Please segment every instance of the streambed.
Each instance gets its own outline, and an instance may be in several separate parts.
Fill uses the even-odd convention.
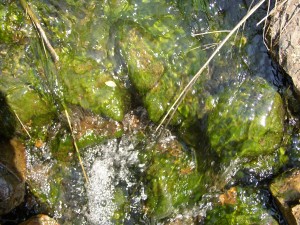
[[[155,132],[159,122],[186,84],[200,68],[213,50],[213,43],[219,43],[228,33],[222,32],[200,35],[205,32],[231,29],[248,11],[250,1],[107,1],[45,1],[28,2],[41,21],[60,59],[55,65],[19,3],[6,1],[1,4],[1,21],[5,26],[1,26],[1,72],[0,85],[2,106],[1,113],[1,134],[3,144],[14,137],[18,139],[20,145],[7,144],[1,149],[22,149],[26,156],[27,173],[21,183],[26,189],[25,199],[18,208],[1,217],[0,224],[19,223],[36,214],[48,214],[62,224],[253,224],[285,224],[281,214],[273,202],[268,186],[270,180],[288,168],[299,166],[297,110],[289,108],[290,101],[296,101],[287,89],[292,83],[279,73],[277,68],[268,55],[262,39],[262,26],[256,27],[256,23],[266,15],[265,6],[257,11],[231,41],[221,50],[219,55],[204,72],[186,95],[167,128]],[[73,139],[65,113],[66,109],[69,113],[73,133],[89,180],[84,177],[74,146]],[[8,165],[20,163],[6,160],[4,153],[1,162],[5,168],[0,171],[13,170]]]

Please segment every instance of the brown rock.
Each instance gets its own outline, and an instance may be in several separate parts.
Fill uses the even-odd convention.
[[[293,169],[295,170],[288,171],[282,174],[273,181],[270,186],[270,190],[280,210],[286,219],[289,225],[300,225],[300,201],[299,203],[300,197],[300,170]]]
[[[300,9],[300,4],[299,0],[290,0],[286,1],[282,0],[277,2],[276,7],[273,9],[269,24],[266,30],[267,35],[266,42],[272,55],[286,72],[287,74],[291,76],[298,93],[300,93]]]
[[[12,139],[8,141],[0,141],[0,163],[1,163],[14,173],[23,181],[25,181],[26,173],[26,159],[25,148],[23,144],[15,138]]]
[[[297,205],[292,208],[292,213],[294,216],[297,223],[298,224],[300,224],[300,204]]]
[[[8,140],[0,140],[0,215],[6,214],[11,210],[23,202],[25,191],[26,164],[25,149],[23,145],[15,139]]]
[[[18,225],[59,225],[59,223],[53,219],[46,215],[40,214],[36,216],[35,216],[24,222]]]

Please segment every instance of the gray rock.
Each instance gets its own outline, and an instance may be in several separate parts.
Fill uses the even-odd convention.
[[[283,3],[283,1],[278,1],[276,8],[273,10],[277,11],[272,15],[268,26],[266,30],[267,34],[266,42],[272,55],[286,72],[290,76],[291,76],[298,93],[300,93],[300,9],[299,11],[300,4],[299,0],[290,0]]]

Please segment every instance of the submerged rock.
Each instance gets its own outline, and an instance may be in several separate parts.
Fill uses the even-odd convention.
[[[252,174],[252,182],[263,179],[273,174],[275,170],[278,170],[284,161],[284,149],[279,148],[283,138],[284,124],[284,117],[285,113],[280,95],[262,78],[257,77],[247,80],[238,85],[230,87],[222,93],[215,103],[216,106],[208,116],[207,133],[212,154],[215,154],[223,169],[227,176],[234,176],[241,180],[245,174]]]
[[[276,225],[280,224],[272,217],[272,211],[267,209],[266,202],[268,202],[268,195],[262,191],[249,188],[233,187],[223,194],[219,195],[220,203],[215,205],[208,211],[203,224],[220,224],[224,225],[235,224],[243,224],[247,225],[254,224],[262,224],[260,225],[269,224]]]
[[[146,185],[146,191],[147,197],[145,207],[146,213],[154,219],[158,221],[171,215],[176,211],[187,208],[194,205],[199,200],[205,189],[203,185],[202,175],[198,173],[195,162],[190,154],[184,150],[183,146],[175,139],[170,138],[169,140],[167,139],[163,142],[157,144],[151,148],[147,149],[147,152],[141,154],[142,163],[147,164],[147,169],[145,173],[144,181]]]
[[[297,169],[293,169],[280,175],[271,182],[270,186],[270,190],[274,198],[277,205],[287,221],[289,225],[295,225],[300,224],[300,171]]]
[[[61,71],[61,79],[65,88],[64,95],[66,101],[76,105],[80,105],[85,109],[89,109],[95,113],[107,116],[115,120],[120,121],[122,120],[128,108],[129,102],[129,97],[128,93],[121,83],[109,73],[103,70],[101,71],[98,64],[94,61],[85,57],[81,58],[76,58],[67,56],[67,59],[63,59],[64,67]]]
[[[119,23],[118,42],[121,48],[121,53],[128,68],[129,78],[141,99],[149,114],[150,119],[155,122],[159,121],[164,114],[175,100],[184,86],[197,71],[203,61],[205,61],[206,55],[204,51],[193,49],[199,45],[196,39],[190,36],[183,27],[185,22],[179,13],[165,3],[161,2],[141,4],[139,10],[144,11],[143,18],[149,18],[149,20],[142,19],[140,14],[127,15],[126,21],[131,18],[132,23],[121,24],[122,20]],[[201,94],[203,80],[208,80],[207,76],[204,73],[199,80],[194,86],[192,91],[187,94],[184,101],[179,107],[177,112],[173,120],[173,124],[178,124],[187,118],[196,118],[199,108],[198,107],[199,101],[198,97],[195,93]]]

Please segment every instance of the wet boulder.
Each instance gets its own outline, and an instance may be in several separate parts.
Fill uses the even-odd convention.
[[[79,107],[73,107],[70,113],[71,120],[72,122],[72,126],[78,148],[82,151],[87,147],[93,146],[99,144],[108,139],[116,138],[120,137],[123,133],[123,128],[122,123],[111,119],[105,118],[93,113],[83,110]],[[76,156],[72,154],[73,150],[73,138],[71,132],[69,132],[68,127],[61,124],[57,124],[56,126],[52,127],[52,132],[49,132],[48,138],[49,138],[48,144],[49,144],[51,151],[53,155],[58,161],[71,162]],[[47,142],[38,147],[42,148]]]
[[[273,87],[268,84],[263,78],[256,77],[246,80],[239,84],[231,86],[220,95],[215,102],[215,108],[209,113],[208,117],[207,134],[212,154],[216,156],[224,174],[228,180],[232,176],[238,179],[245,179],[249,178],[248,182],[255,182],[263,179],[273,174],[285,161],[285,150],[280,147],[282,141],[284,128],[284,116],[285,114],[282,101],[280,96]],[[248,174],[247,178],[243,176]]]
[[[203,185],[202,175],[197,171],[195,162],[190,153],[186,152],[181,144],[176,140],[170,140],[164,143],[159,143],[153,148],[148,149],[145,154],[140,154],[141,162],[147,165],[143,180],[147,186],[146,190],[147,198],[145,202],[145,209],[147,214],[156,221],[158,221],[171,215],[176,210],[185,209],[193,205],[199,200],[205,189]]]
[[[64,91],[64,97],[66,101],[75,105],[79,105],[85,109],[89,109],[95,113],[107,116],[115,120],[120,121],[122,120],[128,107],[129,99],[130,99],[128,93],[123,85],[108,72],[104,69],[100,70],[98,64],[93,59],[85,57],[71,57],[68,55],[63,60],[64,66],[61,71],[61,80],[63,81]]]
[[[273,179],[269,187],[272,194],[275,199],[275,201],[285,218],[290,225],[295,225],[300,223],[300,202],[299,204],[300,196],[300,171],[297,169],[293,169],[286,172]]]
[[[25,183],[18,177],[6,167],[4,165],[0,164],[0,215],[2,215],[7,213],[17,206],[23,201],[25,190]]]
[[[183,27],[185,22],[179,13],[171,8],[166,4],[162,2],[156,2],[139,5],[140,9],[144,13],[142,18],[149,18],[149,20],[141,19],[141,15],[137,14],[127,15],[126,20],[132,20],[132,23],[127,23],[127,25],[120,25],[118,29],[118,44],[121,48],[121,52],[128,70],[129,78],[136,91],[135,95],[141,98],[142,102],[149,114],[150,120],[158,122],[178,96],[180,92],[200,67],[205,60],[206,54],[201,49],[193,49],[200,45]],[[187,93],[184,102],[179,106],[178,110],[173,119],[173,124],[178,124],[187,119],[196,117],[199,109],[197,104],[201,104],[196,93],[200,94],[203,87],[203,80],[209,79],[204,74],[193,87],[191,92]]]
[[[262,225],[267,224],[278,225],[279,223],[273,218],[271,210],[267,208],[266,202],[268,202],[269,194],[264,190],[259,190],[251,188],[232,187],[223,193],[219,195],[219,202],[213,204],[211,209],[207,212],[205,217],[204,224],[243,224],[247,225],[254,224],[260,224]]]
[[[24,146],[20,142],[15,139],[8,141],[0,141],[0,215],[6,214],[21,203],[23,202],[25,193],[26,164],[25,151]]]
[[[33,37],[33,33],[28,24],[31,22],[26,20],[22,9],[17,3],[13,2],[10,4],[1,3],[0,8],[1,13],[0,22],[4,25],[0,28],[1,45],[1,63],[0,68],[1,72],[0,83],[0,90],[6,98],[6,101],[11,111],[12,112],[8,113],[7,108],[3,106],[2,111],[7,111],[5,114],[7,118],[11,115],[19,117],[19,119],[28,130],[37,123],[49,122],[53,117],[53,109],[52,100],[49,94],[45,94],[50,90],[45,90],[44,82],[39,76],[39,72],[43,73],[44,71],[34,68],[32,60],[35,58],[32,53],[30,46],[30,42],[34,45],[33,43],[38,40]],[[19,123],[15,123],[15,128],[18,132],[25,133],[23,129],[17,129],[20,128]],[[4,117],[3,116],[2,118],[4,127],[5,123]],[[13,123],[13,117],[8,120]],[[7,132],[4,128],[2,132]]]

